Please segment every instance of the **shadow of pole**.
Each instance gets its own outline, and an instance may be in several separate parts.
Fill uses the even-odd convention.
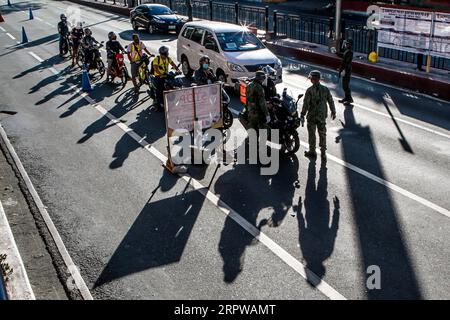
[[[358,236],[360,253],[364,269],[360,278],[363,284],[368,299],[420,299],[422,296],[407,247],[403,238],[402,231],[390,190],[380,184],[367,179],[347,168],[347,177],[352,203],[354,221]],[[340,131],[344,161],[360,167],[361,161],[369,161],[370,170],[380,178],[385,179],[385,177],[369,127],[364,127],[356,123],[352,107],[347,107],[344,112],[345,127]],[[379,266],[381,273],[381,289],[368,289],[366,283],[368,275],[367,271],[370,266]],[[353,131],[359,134],[344,134],[349,131]]]

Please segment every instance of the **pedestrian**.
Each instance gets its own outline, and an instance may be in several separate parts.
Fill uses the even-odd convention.
[[[322,160],[326,161],[326,119],[328,115],[328,110],[327,103],[330,109],[332,121],[336,118],[336,111],[333,99],[329,89],[320,83],[321,75],[320,71],[314,70],[310,72],[309,76],[312,86],[308,88],[305,94],[303,107],[301,113],[301,121],[303,122],[306,115],[308,135],[309,149],[310,150],[305,152],[305,156],[311,158],[317,157],[316,148],[316,128],[319,136],[319,144],[321,151]]]
[[[193,9],[192,0],[186,0],[185,2],[186,8],[187,6],[188,21],[193,21]]]
[[[345,95],[343,99],[339,100],[339,102],[345,104],[349,104],[353,103],[353,99],[351,94],[350,83],[352,69],[353,51],[352,49],[353,45],[353,39],[347,39],[345,45],[345,49],[342,61],[339,70],[339,77],[342,78],[342,87],[344,91]]]

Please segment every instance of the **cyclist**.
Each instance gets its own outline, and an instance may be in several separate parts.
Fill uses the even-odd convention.
[[[70,34],[70,37],[72,41],[72,66],[74,66],[77,59],[79,47],[82,39],[84,35],[84,32],[82,26],[82,22],[80,22],[76,24],[76,25],[72,30]]]
[[[164,83],[166,78],[169,71],[169,65],[176,70],[178,74],[182,74],[178,67],[169,56],[169,48],[165,46],[159,47],[159,55],[153,59],[152,64],[152,73],[154,77],[156,92],[156,105],[159,105],[160,108],[163,102]]]
[[[145,52],[151,57],[153,56],[146,47],[144,43],[140,39],[138,34],[133,34],[133,40],[127,48],[127,52],[128,58],[131,64],[131,75],[135,93],[139,93],[139,86],[136,80],[137,76],[138,76],[139,64]]]

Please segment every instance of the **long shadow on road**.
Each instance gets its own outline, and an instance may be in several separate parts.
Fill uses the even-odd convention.
[[[280,171],[275,176],[265,176],[260,174],[260,167],[256,165],[249,165],[237,164],[218,178],[214,186],[215,193],[220,195],[220,199],[229,205],[251,224],[261,230],[262,226],[276,227],[280,225],[289,211],[293,209],[293,197],[298,181],[298,159],[294,157],[293,159],[284,159],[280,164]],[[224,282],[232,284],[244,268],[244,258],[246,248],[255,243],[255,239],[231,218],[227,217],[222,231],[218,249],[223,259]],[[257,224],[258,216],[262,210],[271,210],[271,217],[262,219]]]
[[[389,189],[383,185],[367,179],[359,174],[347,169],[347,177],[352,203],[354,220],[359,241],[359,248],[363,267],[361,276],[359,277],[369,299],[420,299],[422,296],[406,243],[402,234],[402,229],[395,204]],[[343,160],[353,165],[361,167],[361,162],[368,162],[374,173],[383,180],[385,175],[377,153],[376,147],[369,127],[363,127],[356,122],[352,107],[347,107],[344,112],[345,126],[340,133],[344,158]],[[367,270],[371,266],[379,266],[381,273],[381,289],[366,289]]]
[[[304,206],[305,210],[304,215],[301,209],[301,201],[299,205],[298,221],[299,227],[299,242],[302,256],[306,263],[306,267],[313,273],[307,271],[307,280],[313,285],[317,285],[324,276],[326,271],[324,263],[331,255],[334,249],[339,223],[340,212],[339,199],[335,196],[333,200],[334,206],[333,214],[330,213],[330,203],[328,199],[328,181],[326,164],[322,162],[319,173],[319,179],[316,186],[316,161],[310,161],[308,168],[308,174],[305,192]]]
[[[156,201],[151,200],[158,189],[163,192],[171,189],[177,181],[177,177],[165,170],[157,188],[153,192],[134,222],[94,284],[94,289],[120,278],[150,269],[176,263],[180,261],[189,238],[205,199],[198,191],[188,190],[187,184],[182,193]]]

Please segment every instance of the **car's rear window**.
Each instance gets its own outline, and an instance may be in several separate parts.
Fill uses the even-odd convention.
[[[196,28],[191,37],[191,40],[200,44],[203,36],[204,30],[205,29]]]
[[[182,36],[185,38],[190,39],[192,34],[194,30],[194,28],[190,27],[188,27],[183,31]]]

